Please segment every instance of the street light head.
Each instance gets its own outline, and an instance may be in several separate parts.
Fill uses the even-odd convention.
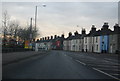
[[[44,4],[41,5],[44,7],[46,7],[46,5]]]

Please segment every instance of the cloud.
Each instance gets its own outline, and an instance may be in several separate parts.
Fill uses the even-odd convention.
[[[38,9],[37,22],[37,26],[40,30],[41,36],[44,36],[56,34],[67,33],[71,31],[73,32],[77,30],[80,32],[82,27],[85,28],[86,28],[87,32],[88,33],[90,29],[92,24],[95,24],[98,29],[102,27],[102,26],[105,21],[109,22],[110,26],[110,28],[114,28],[112,27],[116,22],[117,24],[118,12],[118,7],[117,2],[47,2],[43,3],[43,2],[38,3],[32,2],[8,2],[6,3],[7,2],[3,3],[3,11],[6,10],[8,10],[8,12],[11,16],[11,18],[18,20],[21,24],[22,25],[24,26],[26,23],[27,22],[29,23],[31,17],[32,17],[34,21],[35,10],[35,6],[39,4]],[[47,5],[45,8],[41,6],[43,5],[41,4],[45,4]],[[79,25],[79,27],[76,26]],[[33,23],[34,25],[34,22]]]

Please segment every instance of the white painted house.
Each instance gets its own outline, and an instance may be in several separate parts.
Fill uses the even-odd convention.
[[[101,52],[100,47],[100,36],[94,36],[94,51],[92,52],[100,53]]]
[[[96,29],[94,25],[92,25],[89,35],[88,33],[84,38],[84,51],[87,52],[94,52],[94,37],[96,33]]]

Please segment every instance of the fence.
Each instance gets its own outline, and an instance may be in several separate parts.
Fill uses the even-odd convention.
[[[13,52],[17,52],[30,51],[34,51],[32,49],[28,49],[20,48],[2,48],[2,53],[6,53]]]

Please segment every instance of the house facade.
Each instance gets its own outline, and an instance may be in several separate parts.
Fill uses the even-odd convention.
[[[94,37],[96,33],[96,29],[94,25],[92,25],[89,35],[88,33],[84,38],[84,51],[87,52],[94,52]]]
[[[120,27],[117,23],[116,25],[115,23],[114,30],[109,36],[109,53],[120,53]]]
[[[67,38],[65,39],[63,34],[61,37],[57,37],[55,34],[54,40],[52,36],[50,40],[49,38],[47,39],[45,38],[40,40],[39,42],[36,42],[39,49],[44,49],[49,50],[53,49],[54,50],[60,50],[75,51],[88,52],[105,53],[120,53],[120,26],[117,24],[115,24],[114,29],[113,31],[109,29],[109,27],[108,23],[104,23],[101,29],[97,30],[96,29],[96,28],[93,24],[90,31],[87,35],[84,28],[84,31],[83,29],[81,34],[80,35],[77,31],[73,33],[75,34],[73,36],[71,32],[70,31]]]
[[[85,29],[82,29],[82,34],[78,34],[77,30],[74,34],[73,36],[71,32],[70,32],[68,37],[64,40],[64,47],[65,45],[64,50],[73,51],[84,51],[84,37],[86,34],[86,33]]]
[[[94,52],[99,53],[101,53],[100,48],[100,37],[101,36],[98,35],[94,36]]]
[[[109,27],[108,23],[104,23],[104,24],[101,29],[100,34],[100,47],[101,53],[109,53],[109,36],[112,32],[109,28]]]

